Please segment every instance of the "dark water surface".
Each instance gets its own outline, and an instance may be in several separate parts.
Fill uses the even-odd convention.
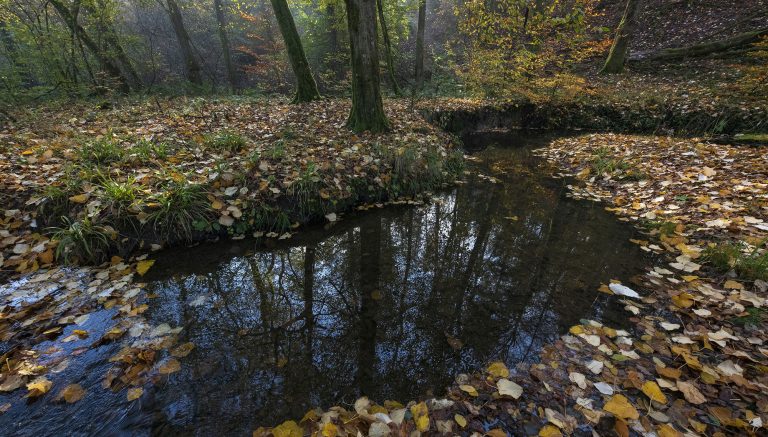
[[[113,395],[100,384],[118,345],[106,345],[79,356],[77,366],[70,365],[64,376],[88,389],[87,397],[74,405],[46,405],[46,400],[0,415],[0,422],[22,435],[77,432],[85,434],[148,434],[247,435],[259,425],[274,425],[288,418],[301,418],[310,408],[352,403],[363,394],[379,402],[389,399],[403,401],[441,393],[457,374],[476,370],[491,360],[501,359],[511,366],[536,360],[539,349],[585,317],[622,327],[624,314],[616,300],[596,291],[599,284],[612,279],[628,279],[644,265],[643,253],[629,241],[634,232],[605,211],[600,204],[566,198],[566,182],[538,175],[530,147],[544,141],[474,137],[469,146],[488,146],[471,154],[480,161],[469,164],[469,170],[498,178],[498,184],[473,174],[464,185],[439,195],[430,206],[392,207],[346,218],[328,230],[314,229],[264,248],[249,241],[225,242],[163,253],[147,276],[148,292],[156,294],[145,315],[152,326],[162,323],[183,327],[178,343],[193,342],[197,348],[182,360],[182,369],[149,388],[139,402],[127,403],[124,391]],[[112,314],[102,311],[105,321]]]

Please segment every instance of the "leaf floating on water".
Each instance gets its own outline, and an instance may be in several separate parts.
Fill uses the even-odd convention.
[[[523,392],[523,388],[519,385],[514,382],[504,378],[501,378],[497,383],[497,388],[501,396],[509,396],[515,399],[519,399]]]
[[[323,437],[335,437],[337,433],[338,430],[336,425],[331,422],[328,422],[323,425],[321,433]],[[374,434],[369,431],[369,435],[373,435]]]
[[[191,353],[195,346],[193,342],[188,342],[178,346],[171,351],[171,355],[177,358],[181,358],[185,357]]]
[[[35,397],[40,396],[48,392],[51,388],[53,384],[52,382],[43,376],[40,376],[35,379],[26,386],[29,391],[28,397]]]
[[[136,272],[141,276],[145,275],[149,269],[155,262],[155,260],[142,260],[137,263],[136,268]]]
[[[164,374],[170,374],[178,371],[181,369],[181,365],[179,361],[174,358],[170,358],[163,363],[159,368],[159,373]]]
[[[127,391],[127,399],[128,401],[132,401],[137,399],[141,397],[144,391],[143,388],[139,387],[137,388],[132,388]]]
[[[428,414],[428,409],[426,403],[423,401],[410,407],[410,411],[414,418],[414,420],[417,426],[417,430],[421,432],[426,432],[429,428],[430,422]]]
[[[630,288],[621,284],[611,283],[608,288],[614,293],[618,295],[634,298],[640,298],[639,294]]]
[[[294,420],[290,420],[284,422],[280,425],[272,429],[272,433],[274,437],[303,437],[303,431]]]
[[[85,390],[78,384],[71,384],[64,388],[60,393],[58,397],[60,399],[64,399],[68,403],[74,403],[82,399],[85,394]]]

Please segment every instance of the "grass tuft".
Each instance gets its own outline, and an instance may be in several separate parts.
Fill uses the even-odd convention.
[[[78,150],[78,154],[81,160],[86,163],[96,165],[107,165],[121,160],[124,155],[124,151],[117,141],[107,138],[100,139],[87,143]]]
[[[759,253],[757,249],[748,252],[742,243],[726,243],[708,247],[703,253],[703,259],[717,270],[725,273],[732,270],[741,278],[747,280],[768,280],[768,252]]]
[[[228,130],[224,130],[213,134],[209,134],[204,137],[204,145],[209,148],[219,151],[223,151],[235,153],[241,151],[246,146],[247,142],[246,138],[234,131]]]
[[[57,259],[67,264],[97,264],[103,262],[109,254],[111,246],[116,234],[113,229],[95,224],[88,218],[78,221],[73,221],[66,217],[62,217],[64,226],[57,228],[53,228],[53,239],[59,242],[55,254]]]
[[[191,243],[195,230],[204,229],[208,226],[214,215],[205,189],[202,185],[184,182],[171,182],[164,191],[155,198],[157,209],[150,213],[148,219],[158,236],[168,241],[176,239]]]

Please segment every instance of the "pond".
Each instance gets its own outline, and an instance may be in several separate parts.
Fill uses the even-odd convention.
[[[146,277],[149,309],[143,314],[151,326],[181,327],[179,343],[192,342],[196,348],[181,360],[181,370],[156,381],[139,401],[128,403],[124,391],[114,394],[100,386],[111,364],[105,361],[120,349],[120,344],[106,344],[78,354],[58,378],[83,385],[88,396],[73,405],[51,403],[44,398],[33,402],[17,402],[0,418],[0,427],[24,435],[60,433],[246,435],[260,425],[275,425],[289,418],[300,419],[310,408],[352,404],[359,396],[405,403],[411,399],[440,396],[457,374],[477,370],[492,360],[503,360],[510,367],[535,361],[542,346],[556,339],[581,319],[599,320],[616,327],[626,326],[625,314],[617,300],[597,291],[599,285],[613,279],[627,280],[646,264],[642,251],[628,240],[634,236],[631,226],[618,222],[601,204],[568,198],[567,180],[544,177],[531,150],[548,139],[485,135],[466,139],[472,155],[466,183],[437,195],[430,204],[394,206],[348,216],[332,226],[305,231],[290,239],[258,245],[252,241],[232,241],[164,252]],[[85,329],[96,331],[110,327],[114,309],[93,313]],[[0,395],[0,405],[13,397]]]

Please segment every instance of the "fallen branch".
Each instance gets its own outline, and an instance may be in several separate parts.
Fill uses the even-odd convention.
[[[705,56],[714,53],[723,52],[731,49],[740,47],[755,42],[761,37],[768,34],[768,28],[765,28],[739,34],[732,37],[721,40],[711,42],[707,42],[685,47],[664,49],[654,53],[637,54],[629,58],[629,61],[663,61],[681,59],[691,57]]]

